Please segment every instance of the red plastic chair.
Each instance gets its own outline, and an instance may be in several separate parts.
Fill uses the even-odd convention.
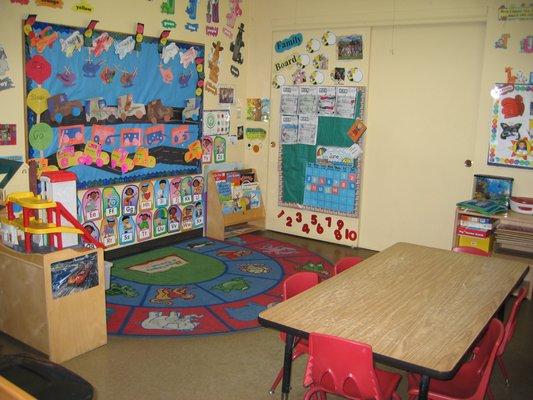
[[[369,345],[325,334],[311,333],[309,337],[309,356],[303,385],[310,387],[303,400],[310,400],[313,396],[325,398],[327,392],[349,399],[399,400],[400,398],[396,391],[402,375],[384,371],[374,367],[372,349]]]
[[[483,250],[471,247],[462,246],[458,246],[453,248],[452,251],[459,253],[464,253],[482,256],[486,256],[487,258],[491,254]]]
[[[337,275],[346,270],[359,263],[364,260],[363,258],[359,257],[346,257],[341,259],[335,264],[334,269],[334,274]]]
[[[526,288],[521,288],[518,294],[516,299],[513,304],[511,312],[505,324],[504,332],[504,336],[501,344],[499,348],[496,356],[496,360],[505,379],[507,386],[509,385],[509,375],[503,360],[503,354],[514,333],[516,327],[517,321],[517,315],[520,307],[522,303],[526,296]]]
[[[450,380],[445,381],[441,380],[431,379],[429,388],[428,399],[437,400],[483,400],[489,391],[489,383],[497,352],[499,347],[503,340],[504,328],[502,322],[494,318],[490,322],[488,328],[476,348],[474,349],[472,358],[461,366],[455,376]],[[414,400],[418,398],[420,375],[408,374],[408,390],[409,400]]]
[[[283,284],[283,300],[287,300],[308,289],[319,284],[319,275],[313,272],[300,272],[287,277]],[[308,340],[297,338],[293,351],[292,359],[293,361],[297,358],[308,353]],[[269,392],[270,394],[274,394],[275,390],[283,376],[284,368],[282,367],[278,373],[273,383]],[[279,336],[284,344],[286,340],[286,334],[282,332]]]

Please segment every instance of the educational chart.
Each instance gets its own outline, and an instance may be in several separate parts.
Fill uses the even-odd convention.
[[[522,168],[533,168],[533,84],[497,84],[491,93],[495,98],[491,128],[488,164]]]
[[[166,177],[118,186],[105,186],[101,188],[92,188],[78,192],[78,218],[94,238],[100,241],[109,249],[114,247],[134,244],[170,234],[174,234],[200,228],[204,225],[203,204],[204,180],[201,175],[193,176]]]
[[[29,159],[36,159],[41,169],[67,169],[77,174],[79,189],[99,187],[160,177],[199,173],[201,169],[201,145],[204,72],[204,46],[168,40],[164,31],[160,39],[144,37],[140,34],[124,34],[94,30],[95,22],[85,29],[38,22],[31,15],[25,23],[26,43],[26,78],[29,138],[28,153]]]
[[[360,169],[362,149],[359,143],[362,134],[366,128],[362,122],[365,91],[365,87],[321,86],[282,86],[280,97],[280,139],[281,145],[280,160],[281,178],[280,205],[292,207],[298,206],[307,209],[340,215],[357,216],[360,178],[359,173]]]

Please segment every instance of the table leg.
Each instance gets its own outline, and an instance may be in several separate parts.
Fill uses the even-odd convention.
[[[503,324],[505,316],[505,311],[506,301],[504,301],[502,305],[500,307],[497,312],[497,317]]]
[[[286,334],[285,350],[284,355],[284,367],[282,384],[282,388],[281,399],[284,400],[288,400],[289,398],[290,385],[291,375],[292,361],[294,341],[294,336],[290,334]]]
[[[419,388],[419,395],[418,399],[421,400],[427,400],[428,398],[429,384],[430,380],[429,376],[425,375],[422,375],[421,378]]]

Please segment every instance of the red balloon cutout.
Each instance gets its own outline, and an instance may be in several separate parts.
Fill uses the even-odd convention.
[[[39,84],[41,84],[50,77],[51,73],[51,65],[42,55],[36,55],[26,62],[26,72],[27,76]]]

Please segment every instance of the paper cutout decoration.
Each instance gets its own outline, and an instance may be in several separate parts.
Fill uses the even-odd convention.
[[[36,123],[30,130],[28,139],[31,146],[35,149],[40,151],[42,158],[44,155],[44,151],[52,144],[53,140],[53,130],[48,124],[44,123]]]
[[[114,187],[105,187],[102,192],[103,209],[104,217],[116,217],[120,216],[120,197],[118,193]]]
[[[514,74],[513,76],[512,70],[513,68],[509,66],[508,65],[505,69],[506,76],[507,80],[507,84],[515,85],[517,77]]]
[[[335,67],[331,74],[331,79],[336,83],[334,84],[340,85],[344,84],[345,79],[346,75],[346,71],[345,68],[339,67]]]
[[[50,93],[45,89],[41,87],[36,87],[38,88],[33,89],[28,93],[27,100],[27,106],[38,115],[40,115],[48,109],[48,100],[50,97]]]
[[[219,0],[207,0],[207,10],[206,19],[207,23],[218,23],[219,21]]]
[[[314,38],[313,38],[309,40],[306,45],[306,48],[308,52],[313,53],[317,52],[321,47],[321,42],[318,40]]]
[[[154,190],[155,202],[156,208],[168,207],[169,203],[169,183],[167,179],[160,179],[154,183]]]
[[[263,140],[266,138],[266,134],[267,134],[266,130],[262,128],[246,128],[246,132],[245,135],[246,139],[251,140]]]
[[[316,70],[312,72],[310,76],[310,82],[315,85],[318,85],[323,83],[325,79],[324,73],[318,70]]]
[[[529,35],[520,41],[520,48],[522,53],[533,53],[533,36]]]
[[[191,32],[197,32],[199,27],[199,24],[195,23],[189,23],[185,24],[185,29]]]
[[[135,223],[132,216],[127,215],[120,218],[119,231],[119,242],[121,245],[130,244],[134,243],[136,238],[135,229]]]
[[[520,20],[524,20],[533,19],[533,6],[530,4],[523,3],[520,5],[510,5],[507,7],[504,5],[500,6],[498,10],[498,19],[502,21]]]
[[[126,216],[129,215],[133,215],[137,213],[137,208],[139,196],[138,186],[134,185],[128,185],[124,187],[122,194],[122,215]]]
[[[201,144],[199,140],[197,140],[193,142],[188,146],[188,150],[185,154],[184,157],[184,161],[188,163],[196,159],[200,160],[202,156],[202,149]]]
[[[202,226],[203,222],[203,206],[202,202],[199,201],[194,204],[193,215],[193,228],[198,228]]]
[[[221,45],[221,41],[217,41],[212,43],[213,48],[211,50],[211,54],[208,61],[208,66],[210,70],[209,78],[212,82],[216,83],[218,82],[219,70],[220,56],[220,52],[225,49]]]
[[[355,67],[350,69],[349,68],[347,75],[348,80],[354,82],[358,83],[362,81],[363,77],[363,73],[362,72],[359,68]]]
[[[169,232],[176,232],[180,231],[181,227],[181,211],[180,209],[177,205],[173,205],[169,207],[168,212],[168,228]]]
[[[214,149],[213,151],[215,163],[221,163],[226,161],[226,139],[220,136],[216,136],[214,140]]]
[[[204,180],[202,176],[198,176],[193,179],[192,183],[193,195],[193,201],[197,202],[202,200],[204,183]]]
[[[226,15],[227,23],[227,27],[223,28],[225,29],[226,34],[232,31],[229,28],[233,29],[236,21],[236,18],[242,15],[242,9],[240,6],[240,2],[241,4],[242,0],[229,0],[230,10]],[[233,37],[231,36],[227,36],[231,38]]]
[[[161,4],[161,12],[165,14],[169,14],[173,15],[175,12],[175,0],[163,0]]]
[[[93,39],[92,43],[92,47],[89,48],[89,53],[95,57],[99,57],[105,52],[107,52],[113,43],[114,39],[106,32],[102,32],[97,38]]]
[[[172,84],[174,77],[172,70],[169,66],[169,68],[165,68],[164,69],[163,64],[159,64],[159,68],[160,74],[164,83],[167,84]]]
[[[18,3],[19,4],[24,5],[28,5],[29,1],[30,0],[11,0],[11,3],[14,4]]]
[[[118,243],[118,229],[117,218],[113,216],[102,218],[100,230],[101,238],[101,242],[108,248],[116,246]]]
[[[193,197],[192,178],[190,177],[186,177],[181,180],[180,185],[180,193],[181,201],[180,199],[181,204],[185,204],[190,203],[193,201]]]
[[[326,31],[322,36],[321,41],[322,39],[322,43],[326,46],[330,46],[335,44],[337,40],[337,38],[335,34],[330,31]]]
[[[180,62],[186,70],[191,63],[195,62],[195,60],[198,54],[195,48],[194,47],[190,47],[187,51],[184,52],[180,51],[179,54],[180,58]]]
[[[176,28],[177,25],[175,21],[169,19],[165,19],[161,21],[161,23],[162,27],[166,29],[171,29]]]
[[[11,89],[15,87],[13,82],[10,77],[0,78],[0,91],[5,91],[3,90]]]
[[[361,119],[357,118],[351,127],[347,134],[353,142],[357,142],[364,133],[366,131],[367,127],[366,126]]]
[[[181,204],[180,187],[181,179],[182,178],[178,177],[177,178],[173,178],[170,182],[170,204],[174,205]]]
[[[154,189],[153,185],[151,181],[144,181],[139,184],[140,191],[139,206],[139,211],[153,210],[154,194]]]
[[[83,196],[82,203],[83,217],[85,221],[91,221],[98,220],[102,218],[102,207],[101,194],[100,189],[90,189],[85,192]]]
[[[276,52],[281,53],[290,49],[296,47],[300,46],[303,42],[303,35],[300,33],[296,33],[286,38],[276,42],[275,47]]]
[[[218,35],[219,30],[218,27],[214,26],[206,26],[206,35],[209,36],[213,37],[217,37]]]
[[[205,110],[203,118],[203,134],[208,136],[223,135],[227,135],[230,130],[230,110]]]
[[[16,145],[16,125],[14,124],[0,124],[0,145]]]
[[[209,136],[205,136],[203,137],[202,138],[202,162],[205,163],[211,163],[212,161],[212,153],[214,144],[213,143],[213,138]]]
[[[193,228],[193,213],[194,209],[193,205],[189,205],[183,208],[182,219],[182,231],[184,231],[189,230]]]
[[[361,35],[340,36],[337,45],[337,55],[339,60],[344,60],[363,59],[363,40]]]
[[[161,208],[154,211],[153,222],[153,236],[156,237],[166,234],[168,229],[168,214],[166,208]]]
[[[137,51],[140,51],[142,42],[143,42],[144,36],[144,24],[140,23],[137,23],[135,39],[135,45],[134,49]]]
[[[316,55],[313,59],[313,64],[316,69],[323,70],[327,70],[329,67],[329,61],[328,57],[324,54],[321,53]]]
[[[168,38],[170,34],[170,30],[166,30],[162,31],[159,38],[158,47],[158,51],[161,55],[163,49],[166,45],[168,41]]]
[[[84,227],[86,231],[88,231],[92,238],[98,241],[100,240],[100,232],[96,225],[92,222],[89,221],[84,223],[83,226]],[[82,241],[84,240],[82,237]]]
[[[296,85],[302,84],[307,82],[307,77],[306,72],[302,69],[299,68],[295,70],[295,71],[292,75],[293,84]]]
[[[282,88],[281,87],[281,86],[285,85],[286,80],[284,76],[279,74],[278,74],[274,76],[272,82],[272,86],[276,89]]]
[[[7,59],[7,56],[3,47],[0,44],[0,76],[5,75],[8,70],[9,72],[9,67]]]
[[[137,231],[137,236],[139,242],[151,239],[152,235],[152,213],[149,211],[144,211],[139,213],[136,217]]]
[[[79,2],[74,4],[72,8],[75,11],[89,14],[93,12],[94,11],[94,7],[87,1],[89,0],[80,0]]]
[[[131,36],[129,36],[119,42],[115,42],[114,44],[115,50],[115,54],[117,54],[119,59],[122,60],[135,49],[135,39]]]
[[[522,116],[525,108],[522,95],[516,95],[514,98],[508,97],[501,100],[502,109],[502,113],[505,118],[510,118]]]
[[[175,42],[173,42],[166,46],[162,49],[161,57],[163,61],[164,64],[166,64],[170,61],[174,59],[179,53],[179,48]]]
[[[508,47],[508,41],[510,37],[510,34],[506,33],[503,33],[497,41],[495,42],[494,47],[497,49],[507,49]]]
[[[185,10],[185,11],[188,15],[189,19],[194,20],[195,20],[197,16],[197,12],[198,0],[188,0],[188,4]]]
[[[261,121],[261,99],[259,98],[248,98],[247,101],[247,120],[257,121]]]
[[[243,64],[243,60],[241,52],[242,48],[246,45],[245,44],[243,40],[244,27],[244,23],[241,23],[238,29],[238,32],[236,38],[230,45],[230,50],[232,53],[232,60],[237,63],[242,64]]]
[[[49,78],[51,74],[51,65],[42,55],[36,55],[27,61],[26,66],[26,73],[29,78],[33,80],[38,84],[41,84]]]
[[[296,59],[296,63],[297,67],[303,69],[310,64],[311,60],[310,56],[307,54],[299,54]]]
[[[37,6],[44,6],[54,8],[63,8],[63,0],[35,0]]]

